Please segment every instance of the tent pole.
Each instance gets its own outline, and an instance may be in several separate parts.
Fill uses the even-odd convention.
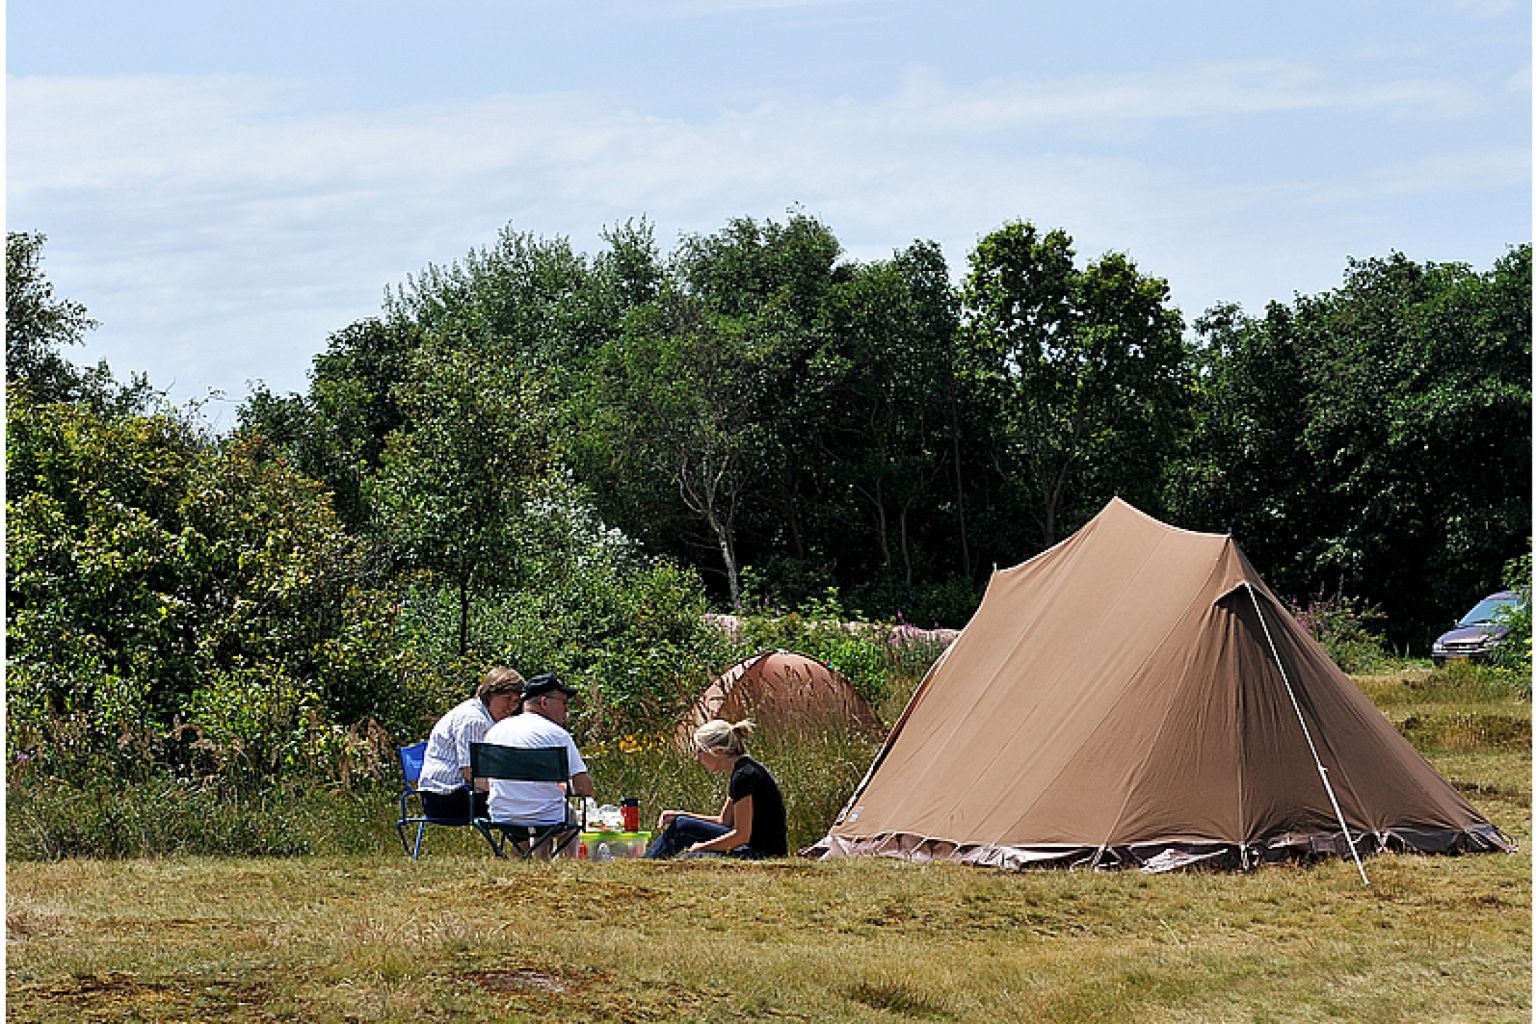
[[[1246,580],[1242,582],[1248,591],[1268,644],[1297,717],[1325,790],[1348,843],[1356,866],[1364,885],[1368,887],[1370,883],[1365,871],[1354,840],[1345,820],[1328,776],[1328,770],[1322,763],[1275,645],[1257,600],[1253,585]]]

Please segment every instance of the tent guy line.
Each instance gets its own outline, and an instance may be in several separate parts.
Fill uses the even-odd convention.
[[[1368,887],[1370,883],[1359,854],[1357,845],[1342,812],[1329,778],[1328,769],[1324,766],[1291,684],[1272,637],[1251,583],[1245,580],[1241,585],[1247,590],[1264,633],[1267,643],[1287,692],[1323,785],[1344,835],[1349,843],[1351,853],[1364,885]]]

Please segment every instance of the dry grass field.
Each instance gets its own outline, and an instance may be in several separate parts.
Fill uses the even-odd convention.
[[[502,864],[468,844],[444,843],[417,864],[382,845],[377,855],[255,859],[10,862],[7,872],[7,1021],[20,1022],[766,1021],[1290,1022],[1525,1022],[1531,1018],[1530,715],[1527,700],[1446,690],[1443,677],[1422,673],[1360,682],[1384,710],[1487,815],[1521,842],[1522,853],[1451,858],[1384,856],[1368,860],[1369,889],[1346,862],[1267,868],[1251,874],[1020,873],[889,861]]]

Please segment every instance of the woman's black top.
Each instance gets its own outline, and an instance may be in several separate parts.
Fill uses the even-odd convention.
[[[752,797],[752,828],[746,842],[755,853],[770,856],[783,856],[788,854],[787,828],[785,806],[779,786],[766,768],[750,757],[744,756],[736,761],[729,781],[728,794],[731,801],[738,801],[746,797]]]

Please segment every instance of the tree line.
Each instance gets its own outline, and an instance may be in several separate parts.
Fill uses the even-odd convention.
[[[1339,289],[1250,312],[1220,305],[1186,325],[1164,282],[1118,251],[1083,262],[1066,232],[1010,222],[979,241],[958,288],[937,245],[919,241],[883,260],[852,262],[823,222],[794,210],[781,222],[737,218],[717,233],[686,237],[665,256],[645,221],[610,230],[597,256],[513,230],[449,267],[430,266],[390,292],[382,314],[333,334],[303,396],[256,392],[242,409],[241,430],[259,435],[332,490],[350,531],[378,528],[468,593],[503,562],[496,546],[522,495],[553,470],[570,475],[606,524],[702,574],[718,604],[755,600],[790,607],[833,586],[869,614],[962,625],[994,565],[1012,565],[1067,536],[1116,494],[1185,528],[1232,533],[1279,588],[1295,597],[1345,594],[1381,607],[1398,643],[1419,645],[1454,610],[1499,582],[1501,565],[1524,548],[1530,522],[1530,245],[1514,246],[1485,273],[1460,264],[1419,264],[1400,254],[1349,262]]]
[[[402,731],[463,683],[467,666],[505,660],[575,673],[612,717],[666,712],[668,689],[723,652],[702,622],[705,609],[838,608],[870,618],[959,627],[975,607],[992,567],[1016,564],[1070,534],[1115,494],[1181,527],[1232,533],[1276,590],[1295,598],[1349,598],[1381,612],[1393,643],[1419,649],[1455,613],[1498,584],[1504,562],[1530,549],[1530,245],[1514,245],[1487,270],[1391,255],[1348,262],[1338,288],[1249,311],[1226,304],[1186,322],[1162,280],[1119,251],[1084,261],[1065,232],[1008,222],[977,243],[957,284],[938,245],[919,240],[881,260],[849,260],[829,225],[793,210],[783,220],[740,218],[662,251],[645,220],[609,228],[597,253],[511,229],[448,266],[430,265],[387,291],[380,313],[337,330],[311,365],[307,391],[284,395],[256,386],[223,436],[160,399],[149,382],[73,365],[63,353],[94,326],[81,305],[54,296],[41,267],[42,235],[7,235],[7,614],[12,722],[57,722],[140,723],[185,762],[220,729],[227,749],[270,764],[314,746],[316,730],[373,718]]]

